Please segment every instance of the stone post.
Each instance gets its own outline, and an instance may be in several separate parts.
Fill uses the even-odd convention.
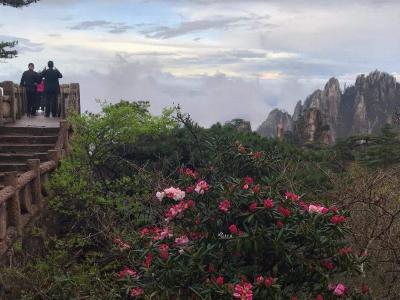
[[[7,208],[6,201],[4,201],[4,202],[0,204],[0,241],[4,240],[6,238],[7,232]]]
[[[65,150],[65,154],[67,155],[69,151],[69,125],[67,121],[66,120],[62,120],[61,122],[60,120],[60,132],[64,135],[62,136],[63,140],[63,144],[61,148]]]
[[[34,171],[34,172],[36,176],[32,183],[31,188],[32,186],[32,202],[37,205],[40,210],[43,206],[42,196],[41,189],[41,184],[40,163],[40,159],[28,159],[27,162],[28,166],[30,170]]]
[[[4,94],[10,97],[10,116],[13,122],[15,123],[16,119],[16,113],[17,115],[16,109],[17,109],[15,96],[14,89],[14,83],[10,81],[4,81],[3,84]]]
[[[18,235],[22,234],[21,211],[19,199],[19,192],[20,191],[16,190],[13,196],[8,200],[7,207],[7,211],[8,215],[7,218],[10,224],[11,225],[15,226]],[[17,189],[18,182],[17,173],[15,170],[14,172],[10,172],[5,174],[5,181],[4,179],[5,186],[11,186]]]
[[[51,160],[55,161],[57,166],[58,166],[59,160],[60,162],[61,155],[61,151],[59,150],[48,150],[48,155]]]

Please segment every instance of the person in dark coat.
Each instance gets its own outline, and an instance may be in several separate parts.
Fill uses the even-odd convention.
[[[57,97],[60,92],[59,78],[62,78],[62,74],[54,66],[53,61],[48,61],[48,68],[46,68],[40,73],[41,78],[44,78],[46,103],[45,110],[45,117],[49,117],[51,112],[53,117],[58,117],[58,112]]]
[[[36,91],[36,87],[40,80],[41,79],[38,73],[34,71],[34,65],[33,63],[29,63],[28,68],[28,70],[23,73],[20,84],[21,86],[25,87],[27,102],[27,113],[28,117],[36,115],[36,109],[37,105],[36,104],[37,98]]]

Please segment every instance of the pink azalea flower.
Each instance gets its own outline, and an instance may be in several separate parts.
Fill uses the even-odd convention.
[[[285,224],[281,221],[279,220],[276,222],[276,226],[280,229],[282,229],[284,225]]]
[[[249,283],[245,283],[241,284],[236,284],[235,287],[233,295],[234,298],[242,300],[252,300],[253,298],[253,294],[252,290],[253,286]]]
[[[137,288],[133,288],[130,293],[130,296],[134,298],[138,297],[144,294],[144,290],[140,287],[135,287]]]
[[[131,277],[136,278],[138,274],[137,273],[136,271],[131,269],[127,267],[124,268],[124,269],[119,272],[119,276],[121,279],[126,277],[127,275]]]
[[[228,200],[226,199],[219,203],[219,209],[223,212],[227,213],[229,210],[231,206],[231,202]]]
[[[233,235],[238,235],[239,233],[237,226],[234,224],[233,224],[229,226],[229,229],[230,233],[235,234]]]
[[[146,227],[144,228],[140,231],[140,234],[142,238],[145,236],[149,235],[150,234],[150,230]]]
[[[290,209],[286,208],[282,207],[284,206],[279,206],[278,208],[278,212],[283,216],[286,218],[290,217]]]
[[[334,295],[339,296],[343,296],[345,293],[346,292],[346,288],[344,284],[340,283],[335,287],[335,288],[333,292]]]
[[[185,192],[181,190],[178,188],[171,187],[166,189],[165,188],[164,192],[167,197],[171,199],[173,199],[177,201],[181,200],[185,198]]]
[[[286,192],[285,194],[285,198],[288,199],[292,200],[293,201],[298,201],[300,198],[301,197],[291,192]]]
[[[209,189],[209,186],[206,181],[202,180],[200,180],[196,185],[195,190],[198,194],[202,195],[206,191]]]
[[[147,254],[145,260],[144,265],[146,269],[149,269],[152,261],[153,255],[151,252],[147,252],[149,253]]]
[[[257,204],[258,203],[254,202],[250,204],[249,208],[250,212],[255,212],[257,209]]]
[[[309,204],[308,211],[310,213],[325,214],[329,211],[328,209],[324,207],[319,205],[315,205],[311,204],[310,206]]]
[[[188,199],[187,206],[189,208],[194,208],[195,206],[195,202],[194,201],[190,199],[189,201]]]
[[[351,253],[352,252],[352,248],[350,247],[345,247],[338,250],[338,252],[339,254],[345,256],[343,255],[347,255]]]
[[[193,193],[195,189],[195,187],[193,186],[188,186],[185,191],[187,194]]]
[[[159,250],[160,256],[164,262],[168,260],[169,256],[169,246],[166,244],[160,244],[159,246]]]
[[[324,300],[324,299],[323,295],[320,294],[316,296],[316,300]]]
[[[189,238],[185,235],[182,236],[175,239],[175,242],[177,246],[182,246],[186,245],[189,241]]]
[[[267,288],[271,287],[273,283],[273,278],[269,276],[269,277],[266,278],[264,283],[266,287]]]
[[[259,193],[261,188],[259,184],[256,185],[252,188],[254,189],[252,189],[255,194]]]
[[[214,273],[215,271],[214,265],[210,263],[208,266],[208,273]]]
[[[264,279],[265,278],[261,275],[259,275],[256,277],[256,281],[257,285],[259,285],[263,283]]]
[[[254,179],[252,177],[246,176],[244,179],[245,183],[249,185],[253,184],[254,183]]]
[[[160,202],[162,201],[165,196],[165,192],[158,192],[157,191],[156,196]]]
[[[263,201],[264,207],[269,209],[274,207],[274,203],[272,199],[268,198],[269,199],[266,199]]]
[[[323,261],[325,260],[321,261],[321,265],[325,267],[326,269],[330,271],[334,269],[335,267],[335,266],[331,261],[327,260]]]
[[[222,287],[224,283],[224,279],[221,275],[216,278],[216,284],[219,286],[217,287]]]
[[[258,151],[254,153],[254,159],[258,160],[262,158],[263,154],[263,152]]]
[[[346,217],[341,215],[336,215],[332,216],[330,220],[331,222],[332,223],[336,225],[340,224],[346,221]]]

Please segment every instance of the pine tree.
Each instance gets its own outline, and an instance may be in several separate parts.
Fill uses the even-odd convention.
[[[15,57],[17,55],[17,51],[14,49],[17,44],[17,41],[8,42],[4,42],[0,41],[0,59],[7,59]],[[0,0],[2,5],[14,7],[22,7],[36,2],[40,0]]]

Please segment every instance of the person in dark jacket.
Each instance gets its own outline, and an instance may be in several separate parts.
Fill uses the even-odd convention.
[[[59,78],[62,78],[62,74],[54,66],[53,61],[48,61],[48,68],[46,68],[40,73],[41,78],[44,78],[45,90],[44,89],[46,101],[45,112],[45,117],[49,117],[51,112],[53,117],[58,117],[58,112],[57,97],[60,92]]]
[[[29,63],[28,68],[28,70],[23,73],[20,84],[21,86],[25,87],[27,102],[27,113],[28,117],[36,115],[36,106],[37,108],[36,102],[37,98],[36,93],[36,87],[37,85],[40,81],[40,77],[38,73],[34,71],[34,65],[33,63]]]

